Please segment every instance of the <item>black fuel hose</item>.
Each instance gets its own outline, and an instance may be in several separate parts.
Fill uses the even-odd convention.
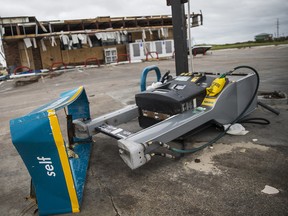
[[[255,124],[266,125],[270,124],[270,121],[268,119],[262,118],[244,118],[246,119],[242,119],[237,122],[240,123],[250,123]]]
[[[229,127],[226,128],[226,129],[213,139],[205,144],[199,147],[188,149],[182,150],[184,149],[171,148],[171,151],[178,153],[194,153],[207,147],[211,145],[223,137],[232,125],[239,121],[243,118],[243,116],[249,108],[257,94],[260,82],[260,78],[258,73],[257,70],[252,67],[244,65],[243,66],[239,66],[234,68],[233,70],[226,73],[226,75],[231,74],[234,72],[239,69],[243,69],[243,68],[252,70],[255,74],[257,79],[257,81],[255,89],[251,98],[244,109],[236,119],[231,122]]]

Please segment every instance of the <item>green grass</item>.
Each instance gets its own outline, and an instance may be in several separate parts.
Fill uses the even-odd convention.
[[[240,49],[241,48],[252,47],[256,46],[260,46],[275,45],[275,46],[283,44],[288,44],[288,40],[284,41],[280,41],[262,42],[245,42],[241,43],[227,44],[220,44],[222,45],[217,44],[213,45],[212,43],[212,47],[211,50],[227,49],[236,48]]]

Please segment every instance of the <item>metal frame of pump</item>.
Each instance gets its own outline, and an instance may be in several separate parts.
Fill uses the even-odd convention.
[[[135,133],[131,133],[118,127],[120,124],[128,122],[139,116],[139,108],[135,105],[131,105],[116,111],[96,118],[90,121],[85,122],[77,120],[73,121],[75,128],[75,135],[83,138],[87,138],[95,135],[100,132],[118,139],[118,144],[120,156],[131,169],[136,169],[151,160],[152,156],[158,155],[171,158],[175,158],[179,157],[179,153],[193,153],[205,147],[223,136],[229,128],[229,127],[209,143],[201,147],[194,149],[180,149],[169,146],[167,143],[186,134],[195,129],[209,122],[213,122],[218,125],[231,124],[235,123],[251,112],[256,109],[257,103],[257,92],[259,84],[259,76],[256,70],[248,66],[240,66],[231,71],[221,74],[201,73],[213,77],[215,82],[207,89],[207,96],[203,101],[201,106],[170,117],[152,126],[141,130]],[[155,70],[157,75],[160,68],[154,67],[145,68],[142,74],[141,89],[143,90],[148,72]],[[234,74],[234,71],[242,68],[252,70],[252,73],[242,74]],[[213,95],[213,87],[221,85],[221,89],[217,92]],[[161,152],[161,148],[165,148],[166,153]],[[190,74],[197,78],[197,74]],[[214,85],[216,81],[219,85]],[[159,75],[156,80],[159,81]]]
[[[222,131],[219,135],[209,142],[197,148],[188,149],[171,146],[169,142],[179,137],[187,135],[191,131],[211,122],[218,125],[233,124],[241,120],[257,107],[257,92],[259,84],[259,76],[256,70],[248,66],[240,66],[231,71],[222,74],[204,73],[185,73],[179,76],[191,76],[191,81],[202,75],[212,77],[215,82],[221,80],[222,85],[221,89],[215,90],[213,86],[220,86],[213,84],[207,88],[207,94],[201,105],[172,116],[138,132],[134,133],[124,130],[118,126],[139,117],[139,106],[131,105],[91,120],[89,104],[85,89],[81,87],[61,94],[59,98],[39,108],[24,116],[10,121],[11,138],[14,145],[21,156],[32,178],[31,189],[36,195],[40,215],[55,214],[74,212],[79,212],[83,196],[83,192],[92,144],[92,137],[100,133],[106,134],[118,140],[119,153],[121,158],[131,169],[135,169],[145,164],[155,156],[160,156],[175,159],[181,157],[183,153],[192,153],[202,149],[224,136],[229,127]],[[61,108],[65,110],[67,121],[68,143],[66,143],[61,130],[57,114]],[[161,75],[158,66],[144,68],[141,80],[141,88],[145,87],[146,76],[151,71],[155,71],[159,82]],[[242,68],[249,69],[252,73],[233,74],[235,71]],[[161,82],[169,82],[171,76],[167,73],[162,77]],[[224,78],[226,83],[222,83]]]

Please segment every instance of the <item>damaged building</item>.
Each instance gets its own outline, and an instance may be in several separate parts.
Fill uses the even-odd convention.
[[[168,15],[163,15],[159,16],[117,17],[99,17],[91,19],[65,20],[43,21],[39,21],[34,17],[4,17],[0,18],[0,31],[2,40],[3,48],[5,54],[7,67],[12,74],[16,69],[25,70],[30,70],[51,69],[57,66],[96,64],[107,64],[120,61],[125,61],[142,60],[153,57],[157,58],[172,56],[174,51],[174,47],[172,25],[172,17]]]

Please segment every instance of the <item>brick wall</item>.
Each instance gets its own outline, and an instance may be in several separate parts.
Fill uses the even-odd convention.
[[[21,61],[18,44],[18,41],[14,40],[16,41],[3,41],[3,46],[6,59],[6,63],[8,68],[11,67],[12,69],[12,70],[18,66],[22,65],[21,64]],[[39,46],[38,48],[32,48],[33,62],[34,60],[35,69],[42,69],[42,63],[40,51],[40,50]]]
[[[18,48],[18,42],[16,41],[3,41],[3,46],[6,59],[7,68],[11,67],[12,69],[12,70],[16,67],[20,65],[21,65],[20,56]]]

